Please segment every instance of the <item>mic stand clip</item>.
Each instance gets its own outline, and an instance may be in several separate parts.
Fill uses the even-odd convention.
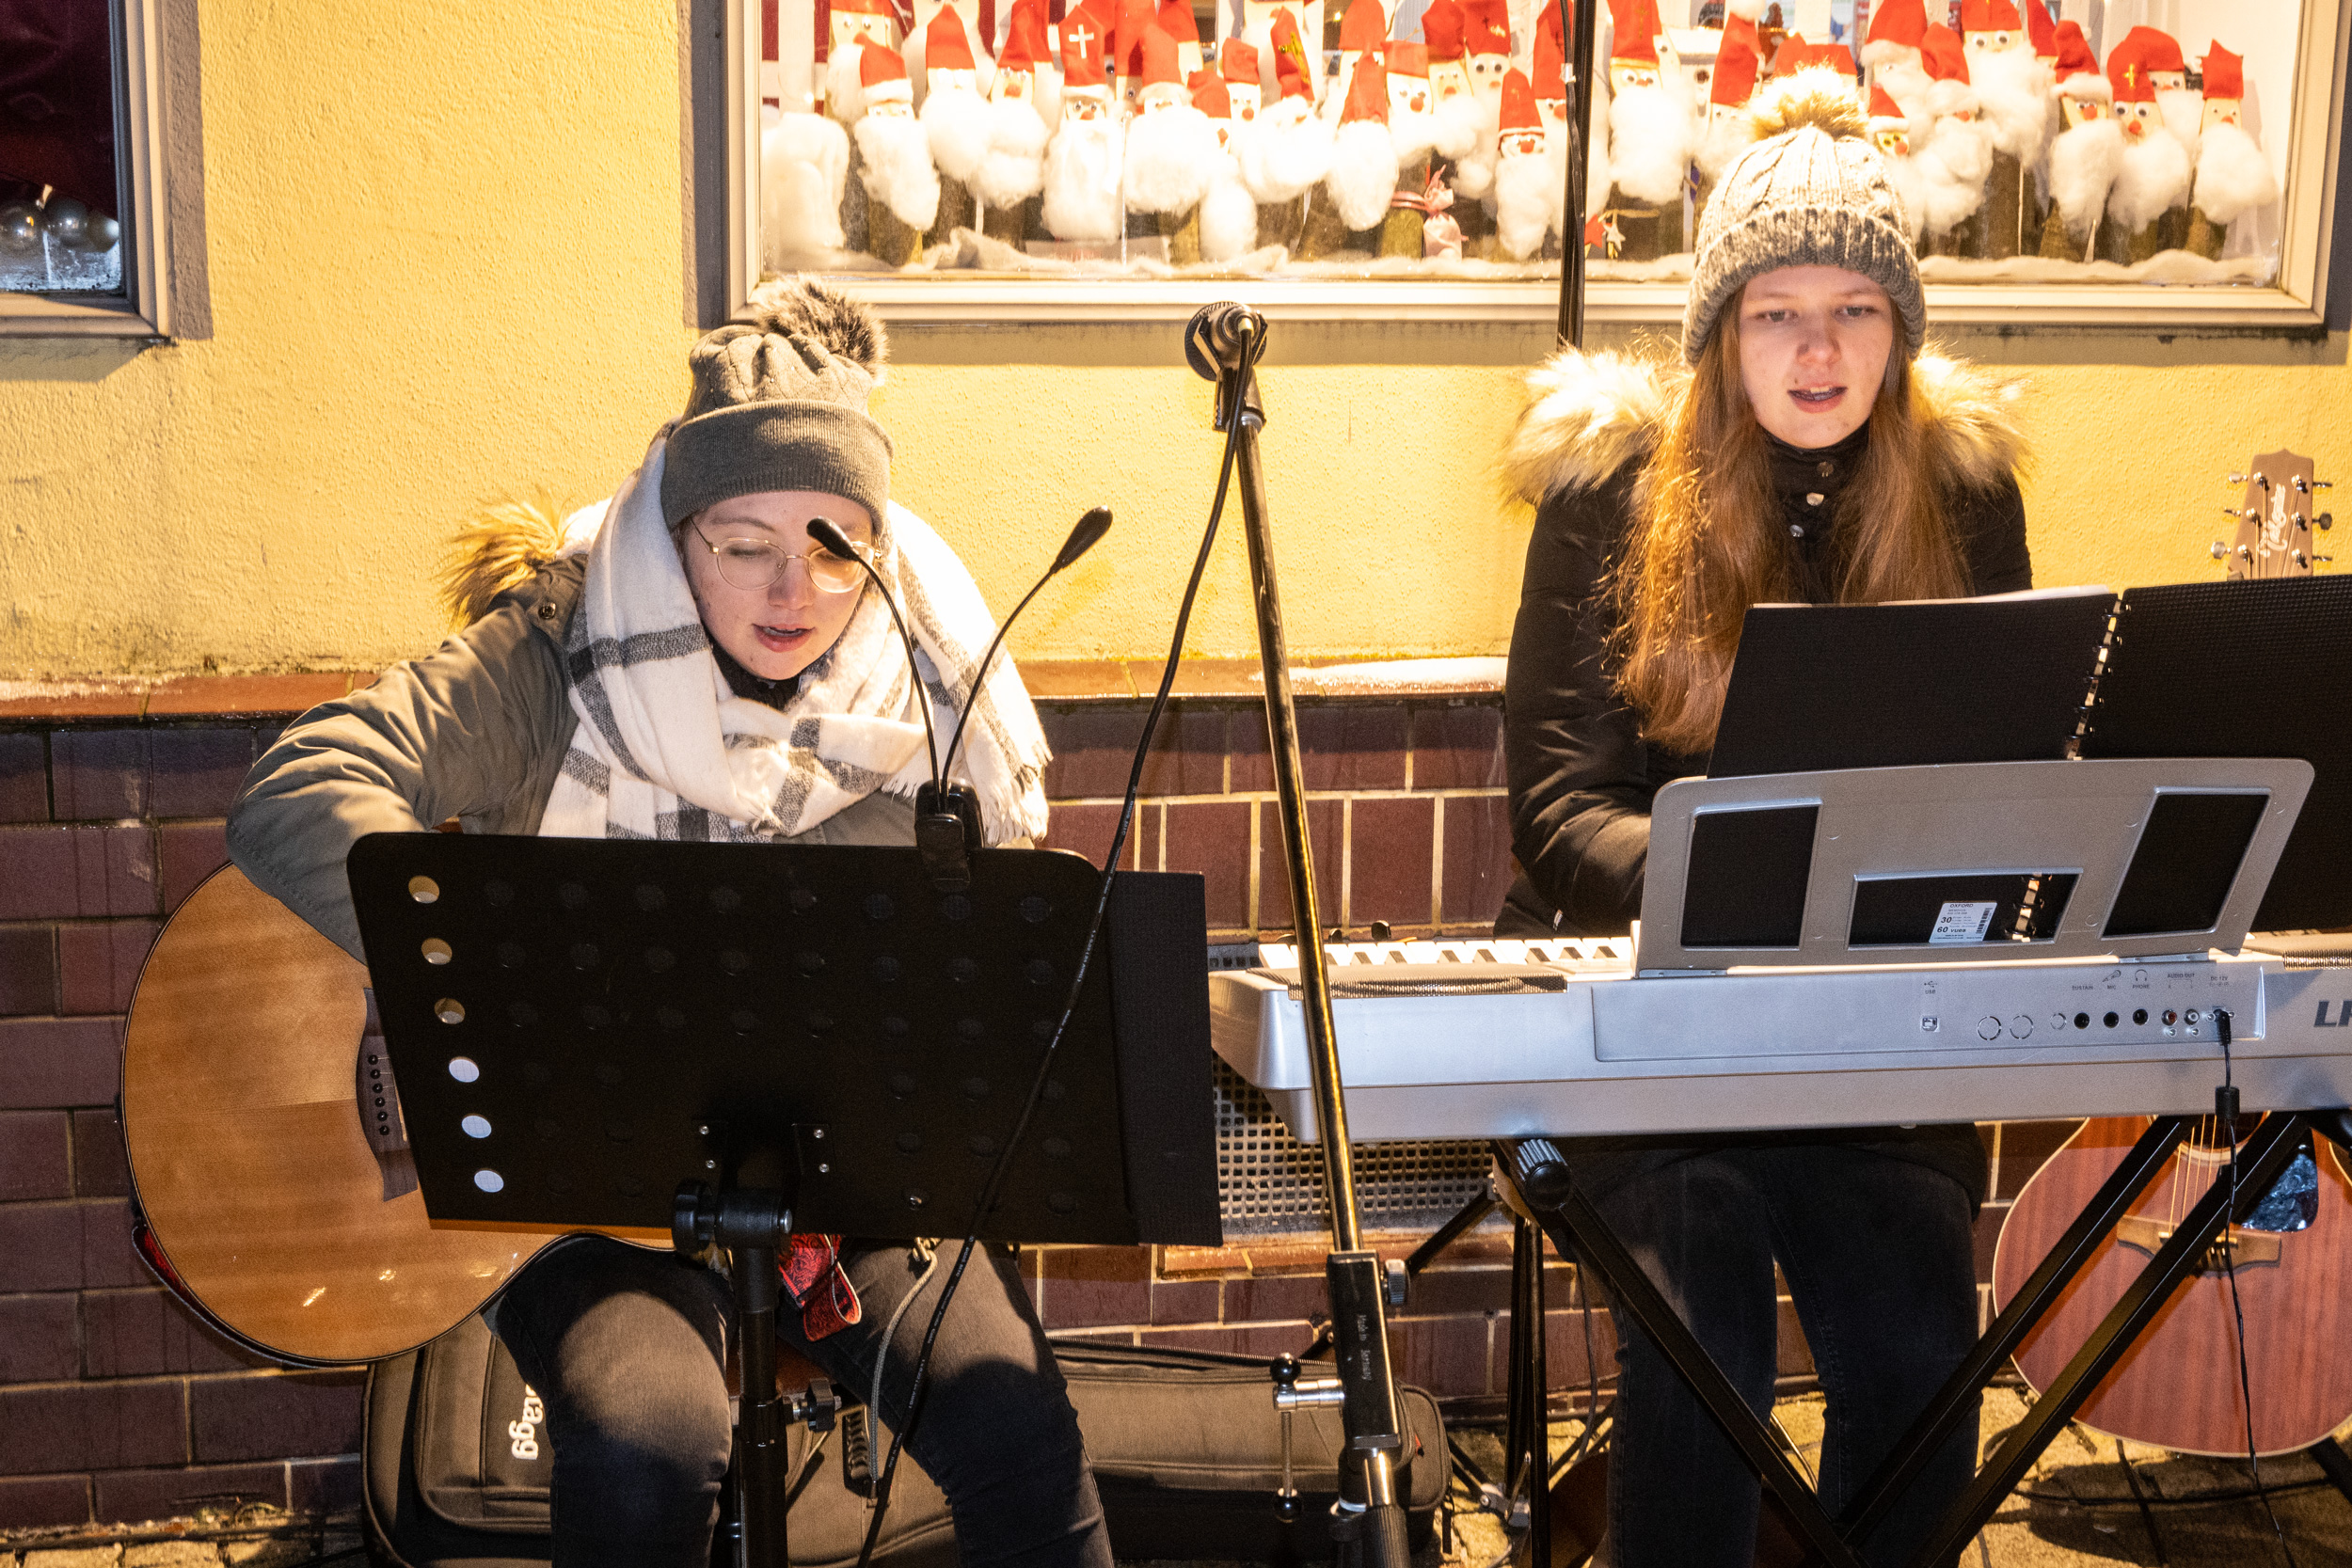
[[[964,892],[972,882],[970,853],[982,846],[978,804],[967,786],[951,782],[942,790],[929,782],[917,788],[915,837],[925,874],[940,893]]]

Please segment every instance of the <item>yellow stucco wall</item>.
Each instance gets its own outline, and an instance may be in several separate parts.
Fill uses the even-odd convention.
[[[519,8],[419,0],[263,8],[206,0],[201,8],[213,340],[152,349],[0,338],[0,677],[162,671],[372,667],[427,646],[442,630],[426,580],[442,539],[469,508],[512,493],[580,502],[606,493],[683,394],[676,34],[671,8],[610,0]],[[1173,325],[1091,328],[903,328],[878,412],[899,440],[897,493],[961,546],[993,604],[1009,606],[1083,506],[1106,499],[1120,515],[1111,544],[1042,599],[1014,644],[1027,657],[1156,654],[1204,516],[1217,451],[1205,387],[1183,369]],[[1507,639],[1529,517],[1497,499],[1490,461],[1516,409],[1518,372],[1549,346],[1541,328],[1285,325],[1266,377],[1268,467],[1293,645],[1301,654],[1400,656],[1501,652]],[[2030,372],[2039,462],[2026,492],[2040,579],[2144,582],[2215,575],[2202,551],[2233,493],[2217,480],[2252,451],[2285,445],[2352,479],[2346,341],[2046,334],[1961,339],[1963,349]],[[1239,530],[1226,537],[1191,640],[1198,653],[1251,650]]]

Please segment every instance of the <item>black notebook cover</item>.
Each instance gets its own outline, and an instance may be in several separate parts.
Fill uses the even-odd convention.
[[[1724,777],[1841,768],[2061,759],[2076,729],[2115,601],[2107,591],[2097,589],[2036,595],[1851,606],[1765,605],[1747,611],[1709,767],[1709,776]]]

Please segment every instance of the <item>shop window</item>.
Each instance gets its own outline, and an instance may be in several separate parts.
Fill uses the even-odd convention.
[[[157,336],[169,331],[165,302],[158,0],[0,0],[0,332]]]
[[[1940,320],[2312,324],[2319,319],[2344,17],[2342,0],[1607,0],[1599,7],[1588,201],[1573,222],[1564,211],[1568,144],[1560,7],[1541,0],[741,0],[739,94],[759,96],[757,119],[738,108],[737,270],[742,285],[796,269],[854,278],[867,297],[903,317],[1173,315],[1245,283],[1254,302],[1299,314],[1550,319],[1567,242],[1584,251],[1591,319],[1663,322],[1678,318],[1699,216],[1737,143],[1743,103],[1775,78],[1810,66],[1838,72],[1854,119],[1890,164]]]

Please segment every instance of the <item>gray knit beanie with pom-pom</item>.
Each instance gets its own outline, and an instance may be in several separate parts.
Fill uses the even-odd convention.
[[[1907,356],[1916,357],[1926,332],[1924,294],[1902,205],[1878,150],[1867,141],[1867,126],[1850,78],[1830,68],[1809,68],[1771,84],[1750,115],[1760,139],[1739,156],[1709,196],[1701,219],[1683,332],[1685,358],[1697,364],[1724,309],[1751,279],[1776,269],[1812,265],[1837,267],[1866,277],[1884,289],[1905,330]]]
[[[882,378],[887,350],[883,326],[868,309],[825,284],[794,278],[761,292],[753,324],[723,326],[705,336],[689,354],[693,387],[683,415],[669,432],[661,486],[662,514],[670,527],[718,501],[762,491],[814,491],[844,497],[864,506],[878,528],[887,509],[892,442],[867,412],[868,396]]]

